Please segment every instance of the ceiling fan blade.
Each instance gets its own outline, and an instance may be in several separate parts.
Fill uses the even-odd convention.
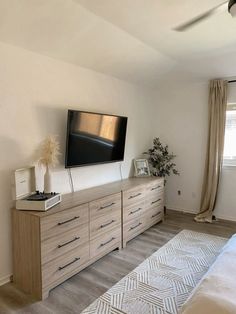
[[[213,15],[220,11],[227,9],[228,3],[228,1],[224,1],[224,2],[211,9],[200,15],[181,25],[173,29],[176,31],[181,32],[185,31],[199,23]]]

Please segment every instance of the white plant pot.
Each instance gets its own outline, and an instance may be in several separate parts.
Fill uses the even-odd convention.
[[[51,179],[51,172],[48,166],[46,166],[46,171],[44,175],[44,192],[46,193],[50,193],[52,192]]]

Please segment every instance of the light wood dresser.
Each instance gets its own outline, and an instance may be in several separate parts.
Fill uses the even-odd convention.
[[[122,223],[123,229],[123,247],[125,247],[127,242],[155,224],[164,220],[164,178],[157,178],[146,182],[146,183],[126,189],[123,189],[122,193],[123,207],[122,205],[123,215]]]
[[[24,211],[13,209],[12,213],[13,231],[13,281],[20,289],[38,299],[45,299],[48,295],[49,291],[56,286],[113,250],[125,246],[128,241],[154,224],[163,219],[163,205],[164,183],[161,178],[131,178],[128,179],[64,195],[61,203],[46,212]]]

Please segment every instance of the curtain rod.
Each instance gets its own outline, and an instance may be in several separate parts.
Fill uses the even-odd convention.
[[[228,81],[228,83],[232,83],[236,82],[236,80],[232,80]]]

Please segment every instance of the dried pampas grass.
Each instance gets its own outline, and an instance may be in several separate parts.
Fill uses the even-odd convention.
[[[52,167],[56,166],[59,162],[58,157],[60,154],[60,146],[56,136],[50,135],[44,140],[41,146],[41,151],[40,156],[41,156],[38,161],[39,165],[42,165],[46,167]]]

